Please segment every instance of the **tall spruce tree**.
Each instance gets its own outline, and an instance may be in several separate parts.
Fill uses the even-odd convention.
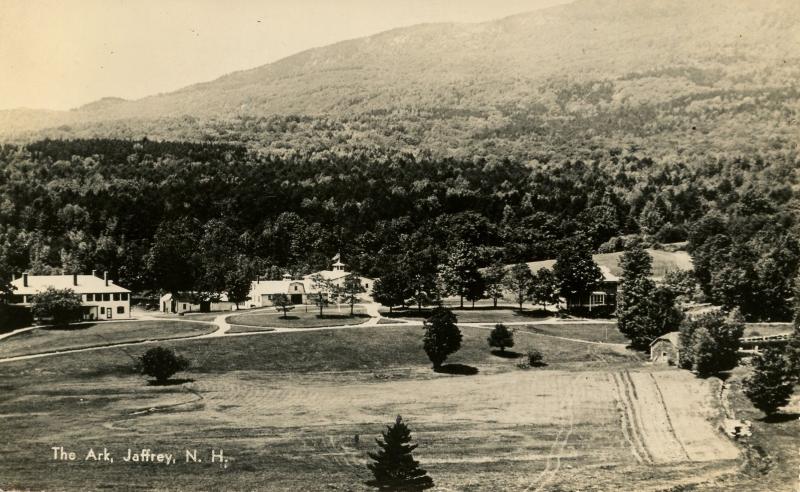
[[[794,377],[800,381],[800,270],[799,270],[794,282],[794,327],[792,336],[789,341],[786,350],[787,359],[793,371]]]
[[[792,368],[788,365],[779,348],[769,347],[761,355],[756,357],[753,362],[753,371],[744,381],[744,392],[756,408],[764,412],[767,416],[771,416],[781,407],[785,406],[790,400],[796,381]]]
[[[369,452],[369,456],[374,462],[367,465],[374,477],[368,484],[382,490],[413,491],[426,489],[433,486],[433,480],[413,457],[411,452],[419,445],[411,443],[411,432],[407,425],[403,422],[402,417],[398,415],[394,424],[387,427],[386,431],[382,433],[382,439],[375,439],[379,449],[376,453]]]
[[[647,347],[651,341],[663,333],[656,333],[656,328],[650,317],[649,303],[656,284],[651,280],[652,272],[652,259],[648,253],[639,241],[634,241],[626,250],[620,258],[619,263],[622,270],[622,276],[617,303],[618,329],[629,338],[633,347],[640,349]]]

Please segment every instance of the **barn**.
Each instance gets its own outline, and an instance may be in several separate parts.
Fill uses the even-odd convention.
[[[679,332],[676,331],[668,333],[657,338],[650,344],[650,348],[651,362],[658,364],[678,365],[679,361],[679,353],[680,349]]]

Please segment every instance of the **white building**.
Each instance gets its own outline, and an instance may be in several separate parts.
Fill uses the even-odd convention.
[[[195,293],[179,293],[174,296],[169,292],[160,297],[160,310],[165,313],[207,312],[226,311],[233,311],[237,309],[236,304],[228,300],[226,294],[219,294],[215,300],[207,299],[199,299]]]
[[[32,296],[51,287],[59,290],[69,289],[80,295],[84,310],[82,319],[89,320],[112,319],[127,319],[131,318],[130,309],[130,291],[113,283],[108,277],[107,271],[101,279],[93,271],[93,275],[31,275],[24,273],[21,278],[16,278],[11,282],[15,289],[11,298],[11,303],[21,305],[30,306]]]
[[[339,254],[335,258],[331,270],[324,270],[307,275],[300,279],[293,279],[290,274],[285,274],[282,280],[254,280],[251,285],[249,306],[260,307],[272,306],[274,296],[278,294],[285,294],[293,304],[309,304],[314,302],[308,297],[318,293],[313,279],[317,274],[334,286],[339,287],[344,286],[345,278],[352,273],[345,270],[345,264],[341,262]],[[366,277],[359,277],[362,286],[366,291],[359,296],[366,302],[372,302],[371,296],[374,280]]]

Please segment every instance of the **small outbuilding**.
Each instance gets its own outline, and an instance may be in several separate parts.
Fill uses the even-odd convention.
[[[679,361],[680,342],[679,337],[680,332],[676,331],[661,336],[655,339],[650,345],[651,362],[659,364],[678,365]]]

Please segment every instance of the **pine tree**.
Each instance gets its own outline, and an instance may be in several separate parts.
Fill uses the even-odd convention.
[[[503,324],[496,324],[490,335],[487,339],[487,341],[490,347],[498,347],[502,353],[506,347],[510,348],[514,346],[514,342],[513,333]]]
[[[756,408],[764,412],[767,416],[771,416],[781,407],[788,403],[794,390],[796,379],[793,374],[792,368],[787,365],[780,348],[767,348],[762,354],[754,359],[753,372],[744,381],[744,392]]]
[[[379,489],[386,490],[409,491],[423,490],[433,486],[433,481],[427,474],[426,470],[420,468],[418,461],[414,460],[411,452],[419,445],[411,443],[411,432],[407,425],[403,422],[402,417],[398,415],[395,424],[387,427],[387,431],[382,433],[382,439],[375,439],[380,449],[375,453],[369,452],[369,456],[374,462],[367,465],[374,476],[374,480],[366,483]]]
[[[636,241],[631,244],[620,258],[619,263],[622,270],[622,280],[620,284],[620,293],[618,297],[617,312],[619,330],[630,339],[633,347],[640,349],[647,347],[653,339],[664,333],[656,333],[656,328],[650,316],[649,302],[656,285],[651,279],[652,271],[652,259],[640,242]]]

